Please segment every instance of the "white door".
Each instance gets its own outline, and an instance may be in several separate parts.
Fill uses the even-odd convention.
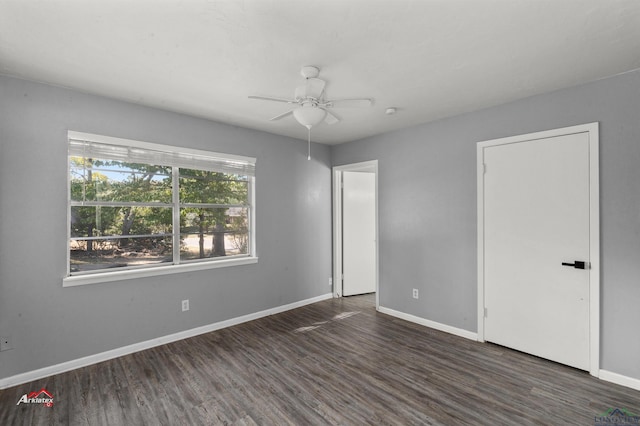
[[[590,148],[588,132],[577,133],[485,147],[483,153],[485,167],[484,176],[484,287],[485,306],[484,335],[486,340],[581,369],[590,370],[590,273]],[[585,262],[585,269],[564,265]]]
[[[343,295],[348,296],[375,292],[376,253],[375,248],[375,174],[366,172],[354,172],[344,171],[342,176],[343,188],[342,212],[343,236]]]

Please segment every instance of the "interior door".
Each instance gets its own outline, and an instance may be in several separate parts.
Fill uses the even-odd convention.
[[[484,284],[485,307],[484,334],[486,340],[588,371],[590,366],[589,349],[589,301],[590,293],[588,268],[590,260],[589,245],[590,220],[589,185],[589,133],[578,133],[486,147],[483,152],[485,168],[484,183]]]
[[[375,173],[344,171],[342,178],[343,186],[342,193],[343,199],[342,203],[343,209],[343,251],[343,295],[348,296],[375,292],[375,270],[376,266],[375,251]]]

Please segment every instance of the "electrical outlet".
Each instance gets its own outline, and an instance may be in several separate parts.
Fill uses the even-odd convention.
[[[189,309],[189,301],[188,299],[186,300],[182,300],[182,311],[188,311]]]
[[[0,351],[4,351],[8,350],[13,349],[12,341],[10,336],[2,336],[4,337],[0,337]]]
[[[414,299],[418,299],[419,297],[419,293],[418,289],[415,289],[414,287],[412,295]]]
[[[329,277],[329,286],[332,287],[333,285],[333,281],[332,277]]]

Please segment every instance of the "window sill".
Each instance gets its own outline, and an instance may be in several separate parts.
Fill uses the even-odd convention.
[[[224,260],[219,260],[208,262],[197,262],[184,264],[125,270],[119,271],[70,276],[63,278],[63,287],[69,287],[82,285],[95,284],[107,282],[172,274],[186,272],[220,268],[225,267],[245,265],[258,263],[258,257],[243,257]]]

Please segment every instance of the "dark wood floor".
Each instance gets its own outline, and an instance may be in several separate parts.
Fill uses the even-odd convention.
[[[490,344],[482,344],[410,323],[376,312],[372,295],[325,301],[284,313],[152,349],[0,391],[0,425],[215,425],[219,424],[256,425],[392,424],[397,425],[498,425],[558,424],[594,425],[594,417],[613,407],[625,408],[633,413],[640,413],[640,392],[595,379],[586,373]],[[39,404],[16,404],[22,395],[44,388],[54,395],[54,407],[48,408]]]

